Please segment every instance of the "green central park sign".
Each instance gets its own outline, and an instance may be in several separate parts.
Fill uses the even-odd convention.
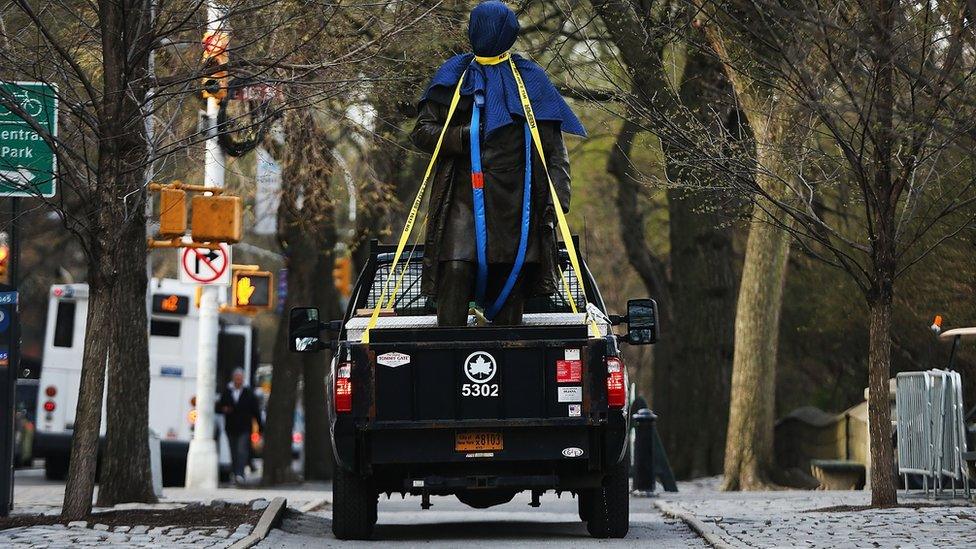
[[[44,139],[44,134],[57,137],[57,99],[56,90],[52,85],[41,82],[2,82],[0,86],[0,197],[51,197],[55,196],[56,159],[51,148]],[[21,115],[26,115],[42,129],[44,133],[40,133]],[[17,107],[13,109],[7,107],[11,103]]]

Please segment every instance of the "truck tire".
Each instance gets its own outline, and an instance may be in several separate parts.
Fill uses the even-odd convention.
[[[337,466],[333,483],[333,498],[332,531],[336,538],[343,540],[367,540],[371,538],[377,519],[377,505],[378,495],[373,486],[371,479],[358,476],[347,471]]]
[[[581,491],[577,493],[577,497],[578,511],[579,517],[582,522],[587,522],[588,520],[589,503],[586,498],[588,494],[586,493],[589,491]]]
[[[604,477],[602,487],[581,491],[580,496],[580,515],[586,517],[587,530],[593,538],[624,538],[629,530],[629,469],[630,461],[628,453],[618,464],[614,465],[610,473]]]
[[[61,481],[66,479],[68,468],[68,459],[67,455],[62,455],[48,455],[45,459],[45,479],[50,480]]]

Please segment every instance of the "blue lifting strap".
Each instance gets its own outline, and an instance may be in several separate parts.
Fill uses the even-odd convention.
[[[477,258],[476,303],[480,304],[484,303],[487,283],[487,231],[485,213],[483,185],[484,181],[481,163],[480,140],[480,122],[484,101],[483,95],[475,94],[470,129],[471,173]]]
[[[487,258],[487,233],[484,198],[484,179],[481,161],[480,124],[481,112],[484,107],[484,97],[480,94],[475,94],[470,129],[471,173],[477,259],[477,273],[475,289],[475,301],[483,307],[486,301],[488,263]],[[522,208],[522,216],[519,246],[513,267],[501,291],[493,303],[485,312],[485,317],[489,320],[493,320],[510,296],[524,263],[528,242],[531,202],[532,157],[530,128],[526,122],[525,129],[525,169]]]

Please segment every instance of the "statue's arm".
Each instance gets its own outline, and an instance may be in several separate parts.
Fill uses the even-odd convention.
[[[567,151],[560,128],[557,123],[544,122],[540,124],[542,142],[550,177],[554,186],[564,213],[568,213],[570,208],[571,192],[571,184],[570,165]]]
[[[411,142],[420,149],[432,155],[447,116],[447,107],[432,101],[425,101],[421,106],[416,124],[410,136]],[[454,155],[460,155],[465,152],[466,136],[468,125],[458,125],[452,124],[445,134],[441,149],[441,154]]]

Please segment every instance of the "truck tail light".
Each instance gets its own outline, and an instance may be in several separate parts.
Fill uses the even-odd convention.
[[[351,375],[352,363],[341,363],[336,370],[334,404],[336,412],[350,412],[352,408],[352,395],[353,389]]]
[[[606,381],[608,406],[615,409],[621,409],[625,406],[627,398],[626,391],[626,385],[624,377],[624,366],[622,361],[616,357],[607,357],[606,362],[608,376]]]
[[[56,405],[54,401],[49,400],[44,403],[43,407],[46,412],[51,412],[55,411],[56,407]]]
[[[52,385],[45,388],[45,395],[49,397],[55,397],[57,394],[57,388]]]

